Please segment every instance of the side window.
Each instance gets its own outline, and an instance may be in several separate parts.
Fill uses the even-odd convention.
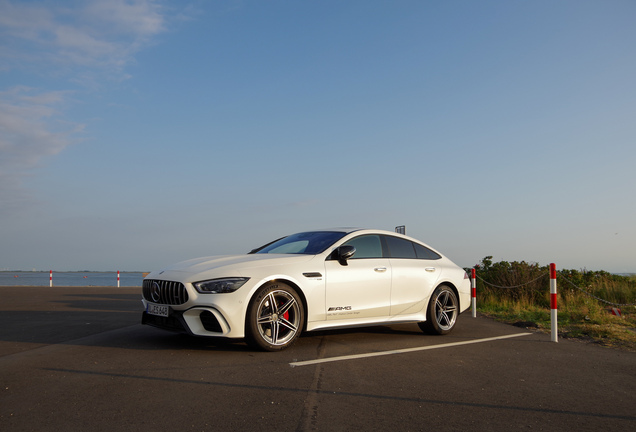
[[[404,239],[391,236],[385,236],[387,242],[390,255],[391,258],[407,258],[416,259],[416,253],[412,242]]]
[[[382,244],[379,235],[364,235],[352,239],[346,242],[345,245],[350,245],[355,247],[356,251],[354,255],[351,259],[376,258],[383,258]]]
[[[413,243],[416,251],[417,257],[419,259],[432,260],[436,260],[441,258],[441,256],[435,252],[419,244],[415,243]]]

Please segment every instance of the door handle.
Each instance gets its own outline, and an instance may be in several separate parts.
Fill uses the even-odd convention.
[[[376,267],[378,268],[374,268],[374,271],[381,273],[385,272],[388,269],[385,267]]]
[[[425,271],[429,272],[433,272],[437,269],[433,267],[428,267],[424,269],[426,270]]]

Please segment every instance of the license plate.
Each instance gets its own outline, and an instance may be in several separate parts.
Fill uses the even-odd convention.
[[[164,305],[160,305],[149,303],[148,302],[147,309],[147,313],[151,315],[153,315],[167,317],[169,316],[169,307]]]

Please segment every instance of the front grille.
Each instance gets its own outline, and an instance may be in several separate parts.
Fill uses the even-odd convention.
[[[145,300],[155,303],[170,305],[180,305],[186,303],[189,297],[188,296],[187,291],[182,283],[162,280],[143,280],[143,296]]]

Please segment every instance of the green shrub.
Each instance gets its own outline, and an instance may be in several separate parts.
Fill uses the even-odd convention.
[[[494,296],[498,301],[512,300],[543,307],[549,308],[549,265],[541,266],[537,263],[500,261],[502,262],[492,263],[492,256],[487,256],[478,264],[474,267],[477,272],[476,288],[479,296]],[[558,274],[557,282],[559,299],[565,301],[573,298],[566,294],[573,293],[576,298],[580,295],[587,296],[591,295],[615,304],[632,304],[636,302],[636,277],[631,277],[611,274],[605,271],[569,270],[561,270]]]

